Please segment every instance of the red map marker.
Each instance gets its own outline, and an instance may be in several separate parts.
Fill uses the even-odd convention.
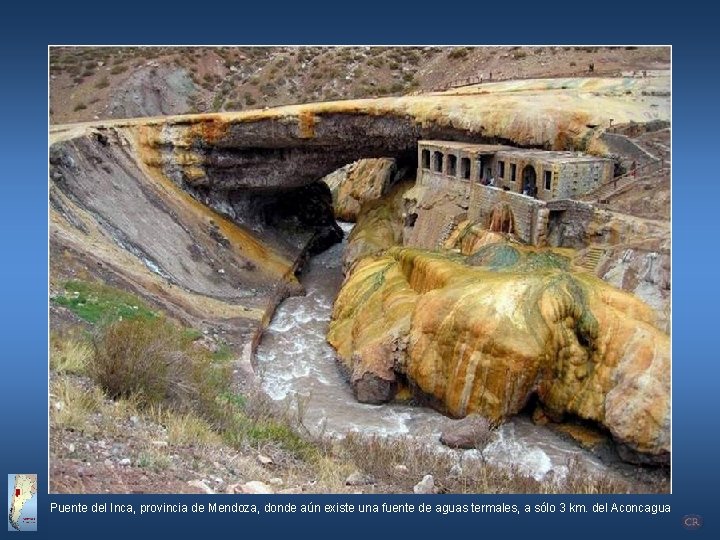
[[[15,488],[15,496],[18,497],[19,497],[21,493],[21,489],[17,488],[16,490]]]

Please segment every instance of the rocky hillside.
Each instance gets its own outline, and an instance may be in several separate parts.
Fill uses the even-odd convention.
[[[460,82],[582,75],[616,75],[670,68],[670,48],[640,47],[272,47],[80,47],[51,47],[50,52],[50,122],[54,124],[101,119],[221,111],[235,111],[306,102],[375,97],[442,90]]]

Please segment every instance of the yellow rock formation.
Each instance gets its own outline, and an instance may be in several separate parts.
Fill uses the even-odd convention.
[[[520,411],[535,393],[549,414],[558,418],[567,413],[605,425],[617,440],[637,451],[662,457],[670,450],[669,337],[654,326],[654,312],[638,299],[589,275],[572,273],[558,256],[519,251],[507,245],[494,244],[470,259],[399,247],[358,262],[337,299],[328,338],[349,370],[357,394],[367,389],[370,380],[380,381],[382,391],[371,397],[374,402],[391,392],[402,376],[453,417],[476,413],[497,421]],[[466,262],[480,262],[483,266],[469,266]]]
[[[358,220],[348,240],[348,245],[343,256],[345,269],[349,269],[358,259],[383,251],[388,248],[403,243],[403,230],[401,217],[403,206],[403,196],[412,185],[412,182],[402,182],[393,188],[391,192],[385,197],[365,203],[358,216]]]
[[[364,203],[378,199],[384,195],[390,187],[395,169],[395,163],[393,159],[383,158],[360,160],[352,164],[344,175],[339,178],[337,184],[330,185],[333,196],[335,215],[338,220],[354,222],[357,218],[361,207]]]

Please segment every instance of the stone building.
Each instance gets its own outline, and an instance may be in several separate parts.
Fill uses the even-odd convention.
[[[526,195],[544,201],[573,198],[593,190],[613,178],[613,165],[612,160],[573,152],[523,149],[499,145],[472,144],[450,141],[427,141],[418,141],[418,183],[426,185],[436,183],[443,184],[449,179],[473,184],[490,185],[504,190]]]
[[[444,239],[442,231],[451,230],[462,219],[484,224],[488,229],[512,233],[523,242],[533,245],[546,245],[553,236],[570,234],[567,222],[571,216],[582,216],[592,212],[588,204],[573,199],[612,180],[613,164],[612,160],[571,152],[522,149],[509,146],[426,140],[418,142],[418,163],[416,189],[412,195],[434,202],[422,212],[414,212],[413,207],[417,202],[407,205],[409,218],[404,232],[409,244],[425,247],[422,238],[439,238],[441,244]],[[494,228],[499,221],[506,224],[498,229]]]

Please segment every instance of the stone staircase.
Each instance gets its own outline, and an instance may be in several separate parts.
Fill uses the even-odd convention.
[[[636,141],[624,135],[616,133],[606,132],[601,135],[601,139],[606,145],[611,153],[622,157],[624,161],[636,161],[639,166],[658,161],[658,157],[654,155],[647,150]]]
[[[452,218],[445,222],[445,223],[439,234],[438,239],[437,246],[436,246],[438,250],[442,249],[454,230],[457,225],[457,218]]]
[[[590,202],[605,202],[611,197],[623,191],[635,182],[652,179],[669,172],[671,164],[670,129],[666,128],[655,132],[650,132],[633,139],[621,134],[607,132],[603,134],[601,138],[607,145],[610,151],[622,157],[626,165],[631,159],[635,163],[636,169],[613,179],[577,199]]]
[[[662,160],[657,160],[638,167],[634,175],[632,171],[603,184],[596,189],[579,197],[578,200],[590,202],[604,202],[616,194],[624,190],[630,185],[641,181],[653,179],[661,175],[665,174],[669,171],[668,164]]]
[[[596,247],[589,247],[582,258],[582,262],[578,265],[594,274],[596,271],[602,259],[605,255],[606,251],[604,248]]]

